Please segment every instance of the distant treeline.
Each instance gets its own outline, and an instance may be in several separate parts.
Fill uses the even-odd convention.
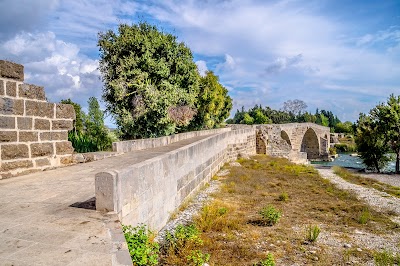
[[[339,118],[330,111],[324,110],[316,110],[315,114],[303,110],[308,107],[305,103],[299,100],[285,102],[282,110],[275,110],[267,106],[263,108],[261,105],[256,105],[248,110],[245,110],[243,106],[241,110],[237,110],[233,118],[227,120],[227,124],[246,124],[250,125],[255,124],[274,124],[295,123],[310,122],[329,127],[331,128],[331,132],[352,134],[354,131],[354,126],[352,122],[347,121],[343,123],[339,120]]]

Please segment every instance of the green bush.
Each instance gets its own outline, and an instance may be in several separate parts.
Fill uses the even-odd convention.
[[[187,256],[187,259],[190,264],[190,265],[197,266],[201,266],[208,262],[210,258],[210,254],[204,254],[199,250],[193,250],[190,255]]]
[[[159,264],[158,263],[159,249],[159,245],[153,241],[153,235],[151,231],[147,229],[145,225],[141,225],[136,227],[128,226],[123,226],[123,230],[127,244],[128,244],[129,252],[132,259],[133,265],[141,266],[148,265],[150,266]]]
[[[266,259],[261,261],[258,263],[254,264],[254,266],[275,266],[275,261],[273,255],[270,253],[269,252]]]
[[[281,201],[286,202],[289,198],[288,194],[285,192],[283,192],[279,195],[278,200]]]
[[[307,227],[306,234],[306,240],[310,242],[315,242],[317,239],[320,233],[320,227],[319,229],[318,225],[310,225]]]
[[[356,151],[356,147],[354,145],[350,145],[342,143],[338,143],[340,144],[335,144],[334,147],[338,152],[352,152]]]
[[[277,223],[279,220],[281,216],[281,212],[273,207],[274,206],[269,205],[260,210],[259,213],[261,216],[263,223],[265,223],[267,225],[271,226]]]

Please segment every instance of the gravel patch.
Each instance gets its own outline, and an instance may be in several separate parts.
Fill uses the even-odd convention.
[[[332,169],[318,169],[318,170],[322,177],[329,180],[339,188],[341,189],[348,190],[354,192],[357,198],[364,201],[372,207],[380,211],[388,211],[400,216],[400,199],[392,196],[384,192],[378,191],[372,188],[368,188],[358,185],[350,183],[344,180],[335,174],[334,174]]]
[[[400,187],[400,175],[396,174],[385,174],[367,173],[357,173],[357,175],[368,178],[375,179],[380,182],[388,184],[393,186]]]
[[[212,199],[211,194],[218,191],[220,187],[221,182],[218,180],[211,180],[206,188],[198,192],[190,202],[188,207],[178,213],[175,218],[171,220],[159,231],[157,236],[155,240],[160,243],[162,242],[167,232],[171,232],[175,231],[176,227],[181,224],[182,225],[186,225],[190,223],[194,217],[201,209],[204,205]],[[229,174],[229,170],[221,170],[216,176],[225,176]]]

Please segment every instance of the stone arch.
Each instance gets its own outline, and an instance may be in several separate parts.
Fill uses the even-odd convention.
[[[301,147],[301,152],[306,152],[307,154],[307,159],[312,160],[319,159],[320,157],[320,147],[318,137],[314,129],[310,128],[305,132],[305,133],[302,140]]]
[[[281,131],[281,138],[286,141],[286,142],[290,147],[291,150],[292,148],[291,142],[289,136],[286,131],[282,130]]]

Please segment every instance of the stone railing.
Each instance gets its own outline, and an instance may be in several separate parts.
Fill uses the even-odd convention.
[[[24,77],[24,66],[6,61],[0,60],[0,171],[0,179],[35,170],[42,170],[46,168],[59,166],[65,164],[69,164],[72,159],[73,148],[71,144],[68,140],[68,130],[72,129],[75,116],[75,112],[73,106],[66,104],[62,104],[48,103],[45,95],[44,88],[37,86],[23,83]]]

